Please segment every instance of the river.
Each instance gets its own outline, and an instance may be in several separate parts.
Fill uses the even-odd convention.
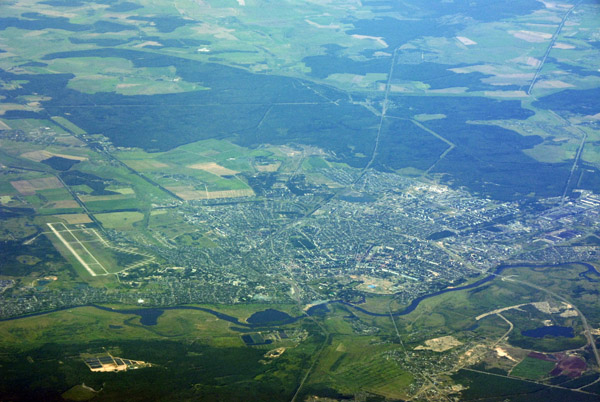
[[[78,306],[65,307],[14,317],[0,319],[0,322],[10,321],[19,319],[39,316],[82,307],[91,307],[110,312],[121,314],[132,314],[140,316],[140,323],[147,326],[156,325],[158,318],[167,310],[194,310],[201,311],[211,314],[220,319],[249,329],[263,327],[284,325],[293,323],[307,316],[305,315],[294,317],[277,314],[278,321],[263,321],[252,323],[254,315],[249,318],[249,322],[241,322],[235,317],[207,308],[192,306],[180,306],[149,308],[117,309],[91,304]],[[422,301],[443,294],[456,291],[466,290],[478,287],[492,280],[501,274],[505,269],[522,267],[527,268],[558,267],[570,265],[580,265],[588,268],[578,276],[592,282],[600,282],[600,274],[591,264],[583,262],[574,262],[550,265],[540,264],[519,264],[513,265],[503,264],[498,266],[493,273],[477,281],[467,285],[445,289],[415,298],[406,308],[390,313],[394,316],[401,316],[406,315],[414,311]],[[372,312],[353,304],[340,300],[332,300],[314,306],[307,310],[308,315],[315,314],[327,304],[342,304],[368,315],[380,317],[389,316],[389,313],[378,313]],[[261,311],[254,314],[265,313]]]

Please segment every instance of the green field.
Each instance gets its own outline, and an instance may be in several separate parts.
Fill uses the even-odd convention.
[[[555,367],[555,363],[533,358],[527,357],[513,368],[511,372],[511,376],[519,377],[536,380],[544,378],[548,376],[551,370]]]
[[[136,249],[116,247],[106,240],[95,230],[70,228],[64,223],[48,223],[49,230],[48,235],[56,247],[71,264],[75,267],[77,272],[84,278],[103,276],[124,271],[131,268],[146,265],[154,260],[153,256],[140,253]],[[120,221],[125,220],[121,216]]]
[[[140,172],[165,187],[179,189],[175,192],[196,191],[208,191],[249,190],[250,188],[240,176],[233,177],[239,173],[251,173],[255,171],[252,166],[255,154],[262,155],[224,141],[209,140],[186,145],[167,152],[159,153],[148,153],[140,151],[117,153],[118,158],[133,169]],[[186,177],[186,186],[181,185],[181,177]]]
[[[11,370],[5,374],[0,384],[3,395],[19,394],[13,382],[18,379],[34,379],[20,390],[36,396],[53,382],[52,389],[58,389],[61,393],[82,382],[102,392],[96,395],[97,400],[113,400],[118,395],[137,395],[155,400],[209,398],[226,394],[236,398],[241,396],[261,399],[269,395],[269,400],[288,400],[294,390],[294,386],[309,355],[315,348],[312,340],[288,341],[285,353],[268,364],[264,362],[265,349],[244,347],[238,333],[231,331],[226,321],[216,319],[212,314],[188,310],[166,311],[161,315],[156,326],[150,327],[139,324],[139,317],[132,314],[120,314],[89,307],[83,307],[41,316],[0,323],[1,342],[0,351],[11,350],[11,355],[2,354],[0,360],[3,365],[11,363]],[[153,367],[117,374],[91,373],[83,363],[81,355],[108,353],[118,356],[150,362]],[[171,387],[160,385],[165,378],[177,386]],[[44,380],[53,371],[59,378]],[[219,378],[228,378],[227,382],[214,381]],[[294,327],[287,327],[286,331],[293,333]],[[249,381],[254,387],[245,388]],[[198,367],[203,368],[199,376]]]
[[[20,119],[16,120],[10,120],[10,125],[12,129],[22,130],[26,132],[34,131],[38,131],[42,132],[51,130],[59,134],[63,134],[67,132],[60,127],[49,120],[33,119]]]
[[[600,5],[596,1],[479,0],[427,1],[263,0],[12,0],[0,7],[0,400],[279,401],[484,400],[594,400],[599,395],[569,390],[549,374],[554,363],[530,357],[536,353],[577,355],[587,366],[571,384],[596,376],[598,363],[588,344],[589,330],[600,327],[599,275],[584,264],[558,262],[598,259],[597,195],[600,191],[600,82],[598,78]],[[108,354],[151,362],[152,367],[120,373],[91,373],[81,356]],[[290,315],[290,323],[247,323],[254,314],[270,309]],[[527,331],[563,326],[574,336],[529,337]],[[217,314],[177,307],[192,306],[213,309]],[[123,313],[90,306],[107,304]],[[524,264],[501,270],[497,264]]]
[[[128,230],[133,229],[135,224],[143,219],[144,215],[138,212],[112,212],[114,213],[95,214],[96,217],[101,221],[103,226],[106,228],[124,230]]]
[[[52,116],[51,118],[57,123],[64,127],[73,133],[77,135],[87,134],[86,133],[85,131],[66,119],[65,117],[61,116]]]
[[[391,345],[374,346],[374,338],[347,336],[334,336],[326,349],[321,355],[316,369],[312,376],[308,387],[318,388],[324,386],[332,387],[344,394],[352,394],[364,390],[391,398],[400,398],[405,397],[406,387],[413,381],[413,375],[401,367],[398,363],[385,358],[386,352],[396,348]]]

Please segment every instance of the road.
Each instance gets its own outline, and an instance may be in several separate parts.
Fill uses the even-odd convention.
[[[63,126],[59,122],[55,121],[49,116],[49,119],[53,121],[56,125],[60,127],[64,130],[69,133],[74,137],[87,144],[89,148],[97,151],[105,156],[110,160],[123,167],[131,173],[136,176],[147,182],[153,186],[168,194],[170,196],[180,201],[184,200],[178,196],[174,193],[154,181],[146,176],[138,172],[120,160],[115,157],[109,152],[103,149],[96,147],[88,141],[86,137],[79,135],[75,133],[67,127]],[[91,216],[93,215],[88,214],[102,229],[104,231],[103,227]],[[75,106],[60,106],[63,107],[77,107]],[[76,200],[80,201],[76,197]]]
[[[583,132],[584,131],[579,130],[583,135],[574,160],[572,167],[561,198],[561,206],[564,206],[568,190],[574,174],[579,163],[580,158],[587,139],[587,133]]]
[[[565,202],[568,190],[570,186],[571,181],[579,163],[585,144],[587,140],[587,133],[567,120],[555,112],[550,110],[553,115],[564,123],[566,127],[571,127],[576,130],[581,134],[581,141],[575,156],[573,164],[571,168],[569,176],[565,185],[561,199],[560,205],[563,206]]]
[[[531,95],[531,92],[536,82],[547,59],[565,23],[569,16],[572,12],[582,1],[581,0],[574,5],[566,12],[553,36],[539,65],[527,91],[527,95]]]
[[[379,141],[387,109],[389,93],[398,49],[395,49],[393,54],[388,79],[386,86],[385,93],[379,125],[372,155],[370,160],[363,169],[358,177],[349,185],[337,191],[322,201],[309,211],[303,216],[283,227],[272,234],[260,244],[262,244],[274,236],[277,236],[286,230],[298,224],[315,213],[319,209],[337,197],[347,189],[355,185],[364,175],[373,163],[377,155],[377,151],[379,146]],[[313,362],[303,378],[290,402],[295,402],[305,382],[309,377],[320,356],[327,345],[330,335],[326,329],[318,321],[313,319],[321,329],[326,337],[325,341],[317,353]],[[287,271],[290,276],[285,280],[292,284],[293,289],[300,289],[292,275],[291,271]],[[398,328],[396,332],[399,337]],[[395,327],[396,325],[392,317]]]
[[[552,388],[565,390],[582,393],[590,395],[596,395],[589,392],[578,389],[573,389],[560,386],[556,385],[542,383],[535,381],[521,378],[515,379],[515,380],[534,384]],[[462,370],[483,374],[493,376],[500,377],[505,379],[510,378],[504,375],[478,370],[477,369],[463,368]]]
[[[509,326],[509,328],[505,334],[494,343],[492,347],[498,346],[497,345],[501,342],[502,342],[508,338],[509,334],[513,331],[514,327],[513,323],[506,318],[500,313],[496,313],[496,315],[505,321]]]
[[[591,348],[596,361],[597,367],[600,367],[600,355],[598,351],[589,325],[586,318],[580,310],[571,302],[565,298],[550,290],[533,284],[528,282],[516,279],[512,277],[505,277],[498,275],[506,281],[510,281],[524,285],[538,290],[546,293],[570,305],[578,314],[582,322],[584,329],[584,334],[588,342],[588,344]]]
[[[379,146],[379,142],[388,105],[388,99],[398,49],[395,49],[393,55],[385,91],[384,102],[383,100],[381,115],[374,146],[372,154],[370,159],[366,166],[362,169],[359,175],[350,183],[343,187],[333,190],[331,194],[326,197],[303,215],[283,226],[270,235],[265,238],[253,248],[248,251],[262,246],[273,238],[279,236],[289,229],[299,224],[306,219],[310,217],[317,211],[342,194],[348,189],[351,188],[362,178],[373,163],[376,157]]]
[[[583,2],[580,0],[575,4],[564,14],[560,23],[557,29],[553,35],[542,59],[530,84],[527,91],[527,95],[531,95],[532,90],[553,47],[570,14]],[[578,163],[588,135],[577,127],[576,129],[581,132],[582,136],[581,142],[578,150],[562,195],[560,205],[563,206],[565,201],[568,190]],[[570,123],[555,113],[551,111],[557,117],[568,125],[572,125]]]
[[[463,367],[465,365],[458,365],[454,367],[453,372],[460,370],[464,370],[483,374],[496,376],[504,378],[512,378],[519,381],[527,382],[547,387],[571,391],[574,392],[578,392],[590,395],[595,395],[595,394],[579,389],[575,389],[564,387],[559,385],[555,385],[522,378],[516,378],[505,375],[497,374],[490,372],[482,371],[475,369]],[[520,305],[508,307],[503,309],[499,309],[483,314],[476,319],[482,318],[494,314],[504,320],[509,325],[509,329],[490,347],[492,348],[496,347],[499,343],[505,341],[514,328],[513,323],[504,317],[500,312],[519,307]],[[580,316],[585,319],[581,314]],[[523,282],[518,282],[524,284]],[[531,303],[527,303],[526,305]]]
[[[21,170],[28,171],[37,172],[52,175],[57,179],[70,194],[73,198],[83,210],[86,215],[98,226],[103,233],[106,233],[102,225],[88,209],[78,196],[63,180],[60,175],[50,171],[43,170],[23,167],[21,166],[8,165],[8,167]]]
[[[456,144],[455,144],[434,131],[430,129],[425,126],[420,122],[416,120],[412,119],[397,117],[392,117],[388,117],[394,119],[407,121],[411,122],[418,127],[427,132],[448,145],[448,147],[429,168],[425,171],[423,175],[428,174],[441,160],[445,158],[447,154],[456,148]]]
[[[92,276],[97,276],[96,272],[92,269],[88,263],[83,260],[83,259],[75,249],[71,245],[61,234],[58,230],[55,229],[53,225],[58,224],[62,225],[66,231],[74,237],[79,245],[91,256],[94,261],[93,265],[99,265],[108,275],[108,272],[79,240],[69,229],[67,229],[65,225],[59,222],[60,223],[46,223],[51,230],[56,236],[71,253],[77,260],[88,272]],[[99,275],[105,275],[104,273]]]
[[[370,159],[366,166],[363,169],[358,177],[355,182],[356,182],[362,178],[367,170],[371,167],[377,155],[382,130],[384,121],[385,120],[388,106],[388,100],[391,87],[391,83],[396,62],[398,48],[396,48],[393,53],[392,60],[389,72],[385,90],[384,100],[382,105],[382,109],[373,151]]]
[[[507,307],[501,308],[485,313],[482,314],[476,317],[475,320],[478,321],[483,318],[487,316],[501,313],[509,310],[514,309],[527,305],[532,304],[530,303],[523,303],[525,304],[520,304]]]

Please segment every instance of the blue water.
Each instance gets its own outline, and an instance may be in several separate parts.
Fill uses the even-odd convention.
[[[574,330],[572,327],[554,326],[546,326],[530,330],[521,331],[521,334],[528,337],[542,338],[548,335],[550,336],[561,337],[574,338]]]
[[[240,322],[237,318],[206,308],[191,306],[178,306],[158,308],[125,309],[121,310],[95,305],[64,307],[47,311],[34,313],[16,317],[0,319],[0,322],[9,321],[23,318],[39,316],[80,307],[92,307],[106,311],[122,314],[133,314],[141,316],[140,323],[147,326],[156,325],[159,317],[167,310],[197,310],[212,314],[218,318],[242,327],[251,328],[289,324],[297,321],[307,316],[290,317],[285,322],[277,321],[263,321],[259,324]],[[506,269],[511,268],[526,267],[530,268],[541,267],[548,267],[548,265],[524,264],[517,265],[499,265],[492,274],[469,285],[445,289],[416,298],[404,309],[391,313],[392,317],[406,315],[414,311],[423,300],[440,295],[445,293],[476,288],[492,280]],[[312,307],[307,311],[307,315],[319,315],[328,313],[327,304],[339,303],[371,316],[383,317],[391,315],[387,313],[373,313],[355,305],[341,300],[333,300]],[[589,276],[600,277],[600,273],[590,264],[582,262],[556,264],[550,266],[558,267],[576,264],[588,268],[579,276],[591,282],[596,282],[598,279],[593,279]],[[540,328],[530,331],[561,331],[547,328],[570,328],[554,326]],[[561,336],[569,336],[561,333],[547,333],[548,335]],[[284,317],[278,314],[266,313],[272,317]],[[524,333],[525,336],[535,336]]]
[[[286,313],[273,309],[268,309],[266,310],[257,312],[253,314],[246,320],[249,324],[254,325],[268,325],[274,323],[287,323],[295,319]]]
[[[220,319],[231,323],[249,328],[289,324],[295,322],[305,316],[292,317],[285,313],[272,309],[267,310],[255,313],[248,319],[248,323],[240,322],[237,318],[206,308],[191,306],[180,306],[157,308],[123,309],[125,310],[107,308],[102,306],[92,305],[94,307],[106,311],[122,314],[134,314],[140,316],[140,322],[142,325],[149,326],[157,325],[158,318],[167,310],[197,310],[209,313]]]
[[[469,285],[451,288],[447,288],[430,294],[424,295],[415,299],[404,309],[391,313],[392,316],[399,316],[406,315],[414,311],[423,300],[450,292],[470,289],[478,287],[492,280],[506,269],[511,268],[525,267],[529,268],[542,267],[548,267],[549,265],[523,264],[516,265],[499,265],[492,274],[484,278]],[[590,278],[588,275],[599,277],[600,273],[590,264],[579,262],[574,263],[568,263],[551,265],[553,267],[558,267],[573,264],[581,265],[586,267],[587,271],[583,272],[580,276],[591,282],[595,282],[596,280]],[[339,303],[353,308],[368,315],[381,317],[386,316],[390,316],[390,313],[373,313],[347,302],[339,300],[333,300],[326,303]],[[309,315],[311,310],[309,310]]]

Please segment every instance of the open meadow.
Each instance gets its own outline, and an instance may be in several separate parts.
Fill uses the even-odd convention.
[[[535,0],[372,1],[214,0],[14,0],[0,4],[0,362],[0,401],[66,400],[341,401],[597,400],[600,393],[600,301],[598,296],[600,241],[600,69],[600,5],[594,0],[552,2]]]

